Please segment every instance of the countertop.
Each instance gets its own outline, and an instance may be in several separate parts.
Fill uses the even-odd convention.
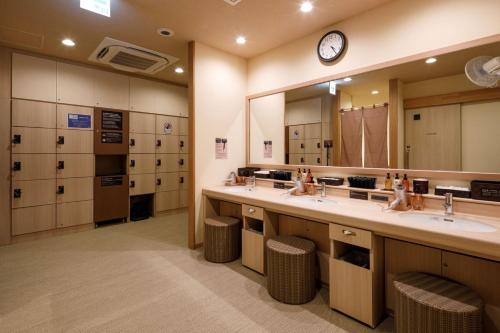
[[[457,214],[453,216],[472,219],[494,227],[497,231],[491,232],[472,232],[452,229],[445,224],[437,225],[428,222],[410,221],[403,219],[400,215],[406,213],[398,211],[385,211],[386,204],[334,196],[329,196],[325,198],[334,201],[338,204],[324,205],[290,202],[286,200],[285,190],[265,187],[256,187],[254,191],[246,192],[228,192],[228,188],[223,185],[204,189],[203,194],[209,197],[227,201],[258,206],[268,210],[286,215],[294,216],[326,223],[337,223],[371,231],[380,235],[436,247],[453,251],[472,255],[500,262],[500,218],[494,218],[465,214]],[[443,211],[427,209],[415,213],[425,213],[443,215]],[[321,198],[317,194],[315,198]],[[415,212],[411,210],[407,212]]]

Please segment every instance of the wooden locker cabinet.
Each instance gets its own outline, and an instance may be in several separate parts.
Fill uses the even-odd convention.
[[[305,132],[304,125],[292,125],[294,126],[289,126],[289,139],[292,140],[304,140],[305,138]]]
[[[186,190],[186,192],[189,188],[189,172],[180,172],[178,175],[179,177],[178,181],[180,190]]]
[[[75,202],[63,203],[57,204],[57,228],[61,228],[73,226],[93,223],[93,201],[81,201]]]
[[[179,190],[180,186],[179,179],[179,174],[177,173],[157,173],[156,176],[156,192],[173,191]]]
[[[56,179],[49,179],[47,180],[14,181],[12,183],[11,201],[12,203],[12,208],[19,208],[54,204],[56,201]]]
[[[310,154],[320,154],[321,152],[321,140],[319,139],[306,139],[305,142],[305,153]]]
[[[156,116],[153,114],[134,112],[129,113],[130,130],[129,128],[130,133],[138,133],[155,134],[155,120]]]
[[[189,153],[189,145],[188,136],[179,136],[179,153],[181,153],[185,154]]]
[[[322,163],[321,154],[305,154],[305,164],[308,165],[322,165]]]
[[[62,129],[57,129],[56,134],[56,150],[58,154],[93,154],[94,150],[94,133],[91,131],[84,131],[69,129],[70,130]]]
[[[129,175],[146,174],[155,174],[155,154],[129,154]]]
[[[88,177],[84,178],[75,178],[57,179],[56,183],[57,203],[64,203],[80,201],[86,201],[93,200],[93,177]]]
[[[304,154],[289,154],[289,164],[292,165],[304,165],[306,161],[305,156]]]
[[[94,101],[96,106],[116,109],[127,110],[129,109],[129,77],[125,75],[113,73],[107,71],[95,70],[94,73]]]
[[[155,154],[155,135],[153,134],[133,133],[129,133],[129,154]]]
[[[315,123],[313,124],[307,124],[304,126],[305,132],[305,139],[321,139],[321,123]]]
[[[172,116],[156,115],[156,134],[176,135],[175,136],[179,135],[179,118],[177,117]]]
[[[189,131],[188,118],[179,118],[178,121],[178,129],[179,127],[178,135],[184,136],[189,134]]]
[[[305,152],[305,140],[289,140],[289,150],[290,154],[304,154]]]
[[[56,130],[54,129],[37,128],[17,127],[12,127],[12,154],[25,153],[36,153],[45,154],[56,153]]]
[[[173,153],[178,153],[179,151],[179,136],[173,135],[158,135],[157,133],[156,138],[156,144],[155,142],[156,149],[156,153],[160,154]]]
[[[94,78],[96,70],[86,67],[59,62],[57,64],[57,102],[59,103],[80,105],[87,106],[95,106],[94,89]]]
[[[56,164],[56,154],[12,154],[12,180],[27,180],[48,179],[52,179],[56,178],[56,168],[54,167]]]
[[[57,62],[51,60],[14,53],[12,54],[12,98],[17,98],[34,100],[52,102],[56,102]]]
[[[185,171],[189,171],[189,155],[187,154],[179,154],[178,163],[179,165],[178,170],[182,172]]]
[[[57,154],[57,158],[56,169],[57,178],[63,178],[86,177],[94,177],[94,154]]]
[[[179,154],[156,154],[156,173],[174,172],[178,172],[179,170]]]
[[[56,128],[56,104],[50,103],[22,100],[12,99],[12,126],[17,127],[27,127],[50,128]]]
[[[57,128],[61,129],[82,130],[93,131],[94,127],[94,109],[89,107],[76,106],[72,105],[57,104]],[[90,116],[90,128],[79,128],[69,127],[69,116],[72,115]]]
[[[129,195],[131,196],[138,195],[155,193],[155,174],[135,174],[129,176]]]
[[[188,191],[184,190],[180,190],[179,193],[179,208],[183,208],[188,207]]]
[[[52,204],[48,205],[38,206],[33,207],[13,209],[12,212],[12,235],[14,236],[48,230],[56,228],[56,205]]]
[[[160,192],[156,193],[155,198],[155,202],[156,210],[157,212],[161,212],[165,211],[179,208],[179,191],[167,191],[165,192]]]

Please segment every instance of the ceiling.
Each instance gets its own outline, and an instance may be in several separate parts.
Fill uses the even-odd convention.
[[[314,0],[314,10],[309,13],[303,13],[298,9],[302,0],[244,0],[234,7],[220,0],[111,0],[111,17],[109,18],[80,9],[78,0],[0,0],[0,44],[35,52],[82,62],[88,62],[87,58],[102,40],[106,36],[172,55],[181,59],[176,65],[186,68],[188,55],[187,44],[189,40],[195,40],[245,58],[249,58],[387,2],[387,0]],[[187,72],[182,75],[174,73],[172,66],[154,75],[158,78],[179,83],[187,83]],[[155,31],[162,26],[175,30],[175,35],[167,39],[158,35]],[[67,48],[59,42],[64,38],[72,38],[78,44],[73,48]],[[247,44],[242,46],[235,43],[235,38],[243,34],[247,39]]]

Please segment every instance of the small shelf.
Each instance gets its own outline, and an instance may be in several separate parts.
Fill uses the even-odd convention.
[[[349,245],[344,247],[344,252],[340,256],[337,252],[336,259],[365,269],[370,270],[370,252],[368,249],[360,247],[353,245]]]
[[[263,235],[264,231],[264,224],[262,220],[258,220],[250,217],[245,217],[244,220],[244,226],[245,230],[251,231],[261,235]]]

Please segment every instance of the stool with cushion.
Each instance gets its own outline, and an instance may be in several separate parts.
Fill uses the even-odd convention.
[[[207,261],[218,263],[223,263],[233,261],[240,257],[241,249],[241,224],[239,219],[226,216],[217,216],[205,219],[204,240],[204,254]]]
[[[277,236],[270,239],[266,242],[267,266],[267,288],[270,295],[278,301],[289,304],[300,304],[307,303],[315,297],[316,291],[316,246],[312,241],[302,238],[291,236]]]

